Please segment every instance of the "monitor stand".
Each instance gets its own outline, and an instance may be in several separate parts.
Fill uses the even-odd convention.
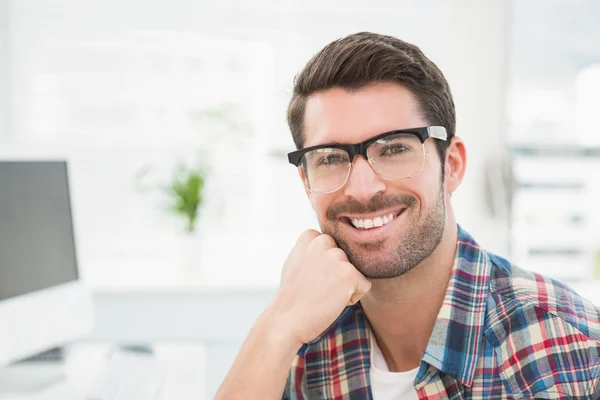
[[[65,366],[64,362],[65,356],[65,348],[57,347],[14,363],[0,369],[0,393],[35,393],[58,383],[66,378]]]

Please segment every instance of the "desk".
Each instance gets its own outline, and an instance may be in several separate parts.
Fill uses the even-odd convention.
[[[82,399],[109,348],[107,343],[126,342],[156,343],[156,355],[169,365],[170,374],[163,392],[163,399],[212,399],[217,389],[232,363],[244,338],[258,316],[271,301],[276,291],[275,285],[226,285],[201,278],[190,272],[165,271],[152,273],[147,268],[143,271],[133,271],[124,275],[123,270],[112,276],[108,273],[92,281],[96,319],[94,332],[86,341],[76,345],[67,362],[69,380],[44,393],[42,397],[26,397],[26,400],[68,400]],[[600,305],[600,285],[597,281],[575,285],[575,289],[595,303]],[[19,399],[18,397],[0,397],[0,400]]]
[[[158,400],[197,400],[207,399],[206,390],[205,348],[202,344],[186,343],[165,343],[154,344],[155,355],[165,373],[165,380],[161,394]],[[65,362],[66,379],[35,393],[0,393],[0,400],[84,400],[92,384],[106,361],[112,345],[107,343],[94,343],[82,342],[70,346]]]
[[[113,263],[112,268],[95,268],[95,276],[88,275],[92,287],[95,311],[95,329],[89,340],[97,342],[154,343],[195,343],[204,345],[205,370],[203,394],[205,398],[212,399],[233,361],[244,339],[257,318],[272,300],[276,292],[276,286],[268,283],[249,285],[238,276],[234,277],[227,282],[212,278],[192,270],[164,269],[153,269],[145,265],[136,270],[134,266],[118,268]]]

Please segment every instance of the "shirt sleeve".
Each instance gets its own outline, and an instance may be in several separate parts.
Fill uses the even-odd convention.
[[[303,400],[308,399],[305,375],[305,365],[304,358],[299,355],[297,355],[294,360],[290,369],[284,392],[282,396],[282,400]]]

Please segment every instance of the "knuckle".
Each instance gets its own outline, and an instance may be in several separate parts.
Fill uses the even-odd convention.
[[[313,241],[316,247],[317,246],[321,248],[326,248],[337,247],[335,242],[333,238],[330,236],[326,234],[321,234],[320,236],[316,237]]]
[[[341,249],[337,247],[335,247],[328,250],[328,251],[332,256],[338,260],[345,261],[347,260],[347,257],[345,252]]]
[[[348,262],[346,262],[342,264],[341,273],[342,278],[346,280],[353,281],[355,278],[355,270],[353,266]]]
[[[302,234],[297,238],[297,243],[303,243],[312,241],[314,239],[320,235],[320,233],[315,230],[311,229],[309,229],[302,232]]]
[[[295,248],[296,249],[298,249],[305,248],[311,244],[314,239],[318,236],[318,232],[314,230],[307,230],[301,233],[296,241]]]

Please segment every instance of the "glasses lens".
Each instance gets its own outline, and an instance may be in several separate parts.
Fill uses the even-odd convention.
[[[385,137],[372,143],[367,150],[367,155],[374,170],[382,177],[392,180],[396,180],[408,178],[414,176],[422,169],[424,161],[424,149],[422,144],[416,136],[409,134],[398,134]]]
[[[322,148],[305,153],[301,161],[301,165],[305,173],[305,184],[308,189],[316,193],[324,193],[334,191],[343,186],[347,179],[350,169],[350,162],[348,153],[346,151],[334,148]]]

